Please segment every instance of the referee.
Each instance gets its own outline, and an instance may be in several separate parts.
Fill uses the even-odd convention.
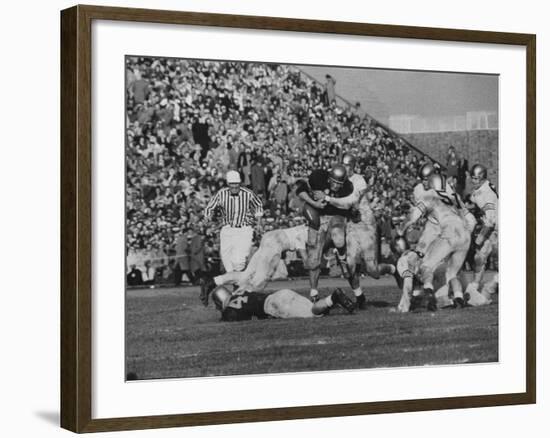
[[[243,271],[246,265],[246,260],[251,250],[253,237],[253,226],[255,219],[263,215],[262,203],[259,197],[250,190],[241,186],[241,177],[237,171],[229,171],[226,175],[227,187],[220,189],[207,205],[204,211],[205,220],[211,220],[213,213],[217,208],[221,213],[223,226],[220,232],[220,256],[226,272]]]

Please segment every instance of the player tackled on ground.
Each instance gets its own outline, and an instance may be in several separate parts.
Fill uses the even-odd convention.
[[[422,259],[419,253],[409,246],[409,244],[405,238],[401,236],[396,238],[392,245],[392,250],[399,258],[396,266],[397,270],[396,279],[399,287],[402,291],[402,295],[399,303],[396,309],[399,312],[404,313],[420,308],[422,301],[422,296],[421,289],[422,285],[419,273]],[[456,303],[450,298],[449,289],[446,279],[446,263],[442,262],[435,268],[433,282],[435,293],[435,297],[438,308],[449,307],[456,307]],[[465,300],[469,306],[479,306],[489,304],[491,302],[475,290],[472,294],[465,295]],[[465,285],[467,281],[461,281],[461,284]]]
[[[352,314],[354,305],[341,289],[337,289],[328,296],[313,303],[308,299],[289,289],[283,289],[270,294],[246,291],[239,294],[233,294],[223,286],[217,286],[211,294],[217,310],[221,312],[221,321],[237,321],[250,320],[254,318],[260,319],[273,318],[285,319],[290,318],[310,318],[327,314],[330,309],[338,304]],[[208,293],[202,300],[204,305],[208,306]]]
[[[271,230],[263,235],[258,249],[251,258],[246,268],[243,272],[231,272],[212,278],[206,278],[201,285],[201,292],[202,296],[206,295],[216,287],[226,284],[236,284],[238,289],[234,292],[251,291],[257,292],[263,290],[276,271],[284,251],[298,251],[303,260],[307,260],[306,251],[306,243],[308,232],[307,225],[301,225],[292,228]]]

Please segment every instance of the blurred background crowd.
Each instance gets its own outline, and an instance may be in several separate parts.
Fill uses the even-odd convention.
[[[127,280],[129,285],[192,282],[205,270],[216,272],[220,270],[217,222],[204,223],[201,212],[212,195],[224,185],[225,172],[230,169],[239,171],[244,183],[262,198],[266,212],[256,227],[257,238],[270,229],[289,227],[303,223],[294,194],[295,182],[317,168],[328,169],[347,151],[357,156],[358,170],[365,178],[369,188],[368,196],[377,217],[384,255],[384,242],[392,237],[394,223],[408,212],[419,166],[429,159],[367,115],[359,105],[342,102],[337,97],[335,80],[327,74],[325,83],[319,83],[292,65],[200,61],[179,59],[126,57],[127,88],[126,179]],[[298,255],[286,253],[285,262],[288,276],[303,274]],[[460,159],[450,149],[448,161],[459,179],[461,174]]]

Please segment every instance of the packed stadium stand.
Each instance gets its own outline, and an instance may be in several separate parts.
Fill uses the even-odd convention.
[[[277,227],[287,227],[302,223],[293,191],[296,181],[307,176],[314,168],[329,169],[346,151],[354,154],[369,187],[368,195],[378,220],[380,235],[387,239],[391,237],[393,224],[409,210],[411,194],[419,166],[430,159],[411,147],[409,143],[373,119],[358,106],[345,104],[334,98],[334,91],[305,74],[298,67],[286,65],[136,57],[127,57],[126,206],[128,284],[179,283],[184,273],[191,282],[204,270],[219,271],[219,243],[216,223],[202,221],[202,212],[208,200],[224,183],[225,172],[230,169],[238,170],[245,185],[261,196],[266,211],[256,230],[257,236]],[[299,270],[296,254],[286,254],[286,263],[290,275]]]

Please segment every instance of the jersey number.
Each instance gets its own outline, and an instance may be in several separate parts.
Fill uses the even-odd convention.
[[[436,191],[439,196],[441,201],[445,204],[450,206],[454,206],[453,200],[451,198],[445,191],[437,190],[439,191]]]
[[[243,304],[248,302],[248,297],[246,296],[238,296],[230,300],[227,306],[236,309],[241,309]]]

